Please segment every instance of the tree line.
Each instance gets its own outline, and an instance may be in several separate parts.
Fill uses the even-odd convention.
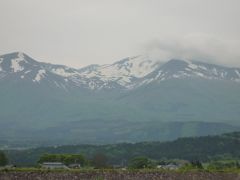
[[[174,141],[168,142],[144,142],[132,144],[133,143],[125,143],[105,145],[75,145],[69,146],[49,147],[45,147],[33,149],[24,150],[20,151],[6,151],[10,162],[17,165],[31,166],[36,165],[40,157],[44,154],[82,154],[88,159],[92,160],[96,154],[104,154],[107,158],[108,164],[126,164],[132,159],[136,157],[144,156],[158,161],[166,159],[181,159],[185,160],[192,161],[198,160],[202,162],[208,162],[213,160],[226,159],[240,159],[240,132],[235,133],[225,134],[224,135],[214,136],[183,138],[178,139]]]

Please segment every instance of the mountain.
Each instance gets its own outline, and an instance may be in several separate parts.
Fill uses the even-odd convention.
[[[109,65],[92,65],[79,69],[72,68],[65,66],[38,62],[24,53],[16,52],[0,56],[0,136],[0,144],[18,147],[32,144],[36,145],[43,144],[100,143],[133,142],[157,140],[171,140],[179,137],[215,134],[239,130],[240,124],[239,120],[240,114],[240,69],[227,67],[195,61],[173,59],[164,63],[156,59],[151,59],[144,55],[126,58]]]
[[[151,60],[146,56],[139,56],[126,58],[109,65],[91,65],[80,69],[76,69],[61,65],[56,65],[45,63],[41,63],[36,61],[25,54],[20,52],[13,53],[0,56],[0,77],[2,80],[12,78],[16,80],[26,80],[31,81],[34,83],[46,83],[46,81],[57,87],[67,89],[74,87],[83,88],[94,90],[121,88],[122,89],[132,89],[156,81],[163,81],[171,79],[198,78],[221,80],[226,80],[240,82],[240,68],[229,68],[216,65],[199,62],[179,60],[171,60],[164,64],[156,60]]]

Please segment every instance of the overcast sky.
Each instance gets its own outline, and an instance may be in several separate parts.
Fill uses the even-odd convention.
[[[52,63],[63,64],[75,67],[81,67],[90,64],[101,64],[110,63],[128,56],[134,56],[140,54],[148,54],[153,58],[159,58],[163,60],[170,58],[183,58],[194,59],[225,64],[231,66],[240,66],[240,0],[0,0],[0,54],[8,53],[14,51],[21,51],[26,53],[38,60]]]

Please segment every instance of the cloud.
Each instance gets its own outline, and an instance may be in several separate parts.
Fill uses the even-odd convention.
[[[229,66],[236,66],[240,67],[240,52],[239,50],[240,46],[240,42],[235,40],[227,40],[221,39],[211,35],[205,34],[198,34],[189,34],[181,38],[178,37],[170,38],[155,39],[150,41],[144,46],[144,50],[146,54],[147,54],[152,58],[157,58],[164,61],[175,58],[181,59],[196,60],[210,63],[214,63]]]

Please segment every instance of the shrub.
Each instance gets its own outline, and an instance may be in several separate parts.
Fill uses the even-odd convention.
[[[8,160],[4,152],[0,151],[0,166],[4,166],[8,164]]]

